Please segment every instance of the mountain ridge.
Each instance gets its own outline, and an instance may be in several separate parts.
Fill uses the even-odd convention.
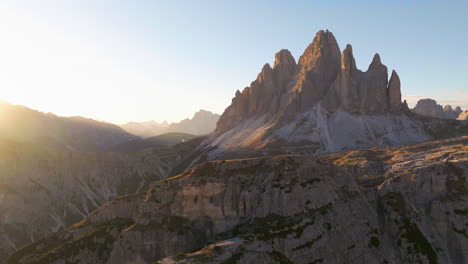
[[[460,106],[457,106],[453,109],[451,105],[445,105],[443,108],[442,105],[438,104],[437,101],[429,98],[424,99],[420,99],[415,106],[411,111],[418,114],[431,117],[449,119],[457,119],[461,115],[463,111]]]
[[[187,118],[177,122],[169,123],[165,121],[160,124],[155,121],[137,122],[130,122],[125,124],[119,125],[120,127],[129,133],[145,138],[161,135],[167,133],[175,132],[191,134],[199,136],[211,133],[215,128],[220,115],[201,109],[194,114],[192,118]]]
[[[45,113],[20,105],[14,105],[4,102],[0,104],[0,112],[2,115],[2,121],[0,124],[0,132],[3,138],[7,138],[21,142],[27,142],[44,145],[50,147],[70,149],[86,151],[104,151],[116,144],[132,140],[138,137],[128,133],[119,127],[113,124],[98,121],[80,116],[68,117],[61,117],[51,113]]]

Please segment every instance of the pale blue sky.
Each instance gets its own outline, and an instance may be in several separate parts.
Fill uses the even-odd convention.
[[[371,0],[367,1],[265,1],[202,1],[84,0],[78,1],[54,0],[8,0],[0,2],[0,98],[40,110],[53,112],[60,115],[80,115],[116,123],[131,121],[158,120],[176,121],[190,116],[200,108],[220,113],[227,107],[237,89],[241,90],[255,79],[263,64],[272,63],[276,52],[283,48],[289,48],[297,60],[319,29],[328,29],[334,33],[342,50],[348,42],[352,44],[358,67],[364,71],[377,51],[389,69],[396,69],[402,81],[402,92],[412,105],[419,98],[431,97],[443,104],[459,105],[468,109],[468,1]]]

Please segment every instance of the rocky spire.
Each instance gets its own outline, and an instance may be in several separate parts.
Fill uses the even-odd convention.
[[[290,51],[286,49],[283,49],[281,50],[275,54],[275,60],[273,68],[277,68],[280,65],[296,65],[296,64],[295,60]]]
[[[271,81],[272,69],[269,63],[265,63],[263,67],[260,74],[258,76],[257,81],[262,82]]]
[[[453,109],[451,105],[445,105],[444,107],[444,111],[453,111]]]
[[[395,70],[393,70],[392,73],[389,83],[388,88],[388,90],[389,106],[391,110],[396,111],[400,110],[401,106],[401,97],[400,80]]]
[[[290,107],[295,111],[288,110],[288,113],[298,111],[302,111],[308,109],[313,106],[325,96],[330,89],[331,85],[336,78],[340,70],[341,60],[341,54],[336,40],[331,32],[321,30],[316,35],[312,43],[308,46],[299,60],[300,70],[297,83],[293,89],[299,93],[294,102],[294,106]]]
[[[446,105],[443,109],[446,118],[454,119],[458,119],[457,118],[461,112],[461,110],[459,106],[454,109],[456,110],[453,110],[451,105]]]
[[[374,56],[372,61],[370,65],[369,66],[368,71],[379,70],[383,70],[384,68],[386,72],[387,69],[386,66],[382,64],[380,57],[380,56],[377,52]]]
[[[275,54],[275,60],[273,69],[274,73],[276,94],[277,98],[273,98],[274,102],[272,107],[276,108],[279,107],[275,104],[279,104],[279,96],[283,93],[288,89],[288,85],[291,80],[292,76],[296,73],[297,65],[295,60],[290,51],[286,49],[283,49]]]
[[[461,106],[456,106],[458,107],[455,107],[454,111],[457,116],[461,114],[463,112],[461,108],[459,107]]]
[[[294,58],[288,50],[284,49],[275,54],[273,67],[266,63],[255,81],[241,93],[237,93],[233,103],[228,107],[218,123],[218,132],[222,132],[239,124],[244,120],[260,117],[275,118],[277,122],[286,123],[296,118],[298,113],[302,113],[308,111],[318,104],[328,111],[333,112],[340,110],[356,114],[381,114],[389,111],[396,112],[403,112],[405,108],[401,101],[400,81],[396,72],[393,72],[389,83],[387,68],[382,62],[379,54],[375,54],[366,72],[357,69],[352,47],[349,43],[341,53],[337,41],[331,32],[320,30],[315,36],[312,42],[300,57],[297,64]]]
[[[306,70],[310,70],[315,67],[320,66],[326,62],[328,62],[331,67],[331,69],[336,70],[336,65],[340,65],[340,50],[336,40],[333,34],[327,30],[325,31],[321,30],[315,36],[312,43],[308,46],[299,60],[299,64],[303,66]]]
[[[349,44],[348,43],[346,47],[343,51],[341,55],[341,69],[345,71],[350,72],[357,70],[355,60],[353,56],[352,46]]]

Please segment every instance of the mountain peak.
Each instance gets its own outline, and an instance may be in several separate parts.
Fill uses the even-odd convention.
[[[213,113],[213,112],[202,109],[201,109],[195,113],[192,119],[193,120],[199,118],[210,118],[216,115],[216,114]]]
[[[286,49],[283,49],[281,50],[275,54],[275,60],[273,68],[277,68],[280,65],[286,64],[287,65],[296,65],[296,64],[295,60],[290,51]]]
[[[327,31],[320,30],[315,36],[311,44],[308,46],[299,60],[299,64],[303,66],[308,68],[312,67],[316,64],[319,59],[324,57],[327,60],[339,60],[340,56],[340,52],[337,41],[332,33],[327,30]]]
[[[356,66],[355,60],[353,55],[352,46],[349,44],[348,43],[346,47],[343,51],[341,57],[341,68],[346,71],[353,71],[357,69]]]
[[[392,72],[388,87],[389,101],[389,105],[391,110],[397,111],[401,109],[401,86],[399,77],[395,70],[392,70]]]
[[[263,116],[267,118],[275,118],[277,122],[287,123],[294,119],[301,113],[305,113],[319,104],[328,111],[333,113],[340,109],[350,113],[361,114],[374,114],[383,113],[388,111],[399,112],[403,111],[401,100],[400,79],[394,70],[389,83],[387,68],[381,61],[380,56],[376,53],[366,73],[357,69],[352,46],[348,43],[342,53],[333,34],[327,30],[320,30],[315,36],[312,42],[305,50],[301,56],[297,65],[289,50],[284,49],[275,54],[275,61],[273,70],[268,63],[264,65],[256,80],[242,92],[237,91],[231,105],[225,110],[218,123],[217,132],[227,131],[248,119]]]
[[[377,53],[376,52],[371,63],[369,66],[368,71],[374,70],[378,70],[383,69],[384,66],[386,71],[387,68],[382,64],[381,60],[380,55]]]
[[[269,72],[272,70],[272,69],[269,63],[265,63],[262,68],[262,73]]]

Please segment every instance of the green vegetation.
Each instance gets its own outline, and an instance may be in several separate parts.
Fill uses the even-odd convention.
[[[311,248],[313,244],[322,238],[322,235],[321,234],[315,238],[314,239],[303,244],[297,247],[293,248],[293,252],[294,251],[306,248]]]
[[[187,258],[187,255],[184,253],[180,253],[176,255],[173,260],[177,262],[180,261],[181,261]]]
[[[221,263],[222,264],[235,264],[243,257],[245,250],[245,248],[241,247],[239,251],[240,252],[238,252],[234,254],[230,257]]]
[[[111,250],[110,246],[117,237],[112,231],[117,231],[118,234],[124,229],[133,224],[133,220],[122,218],[116,218],[101,224],[93,226],[85,235],[76,240],[72,240],[72,236],[66,237],[61,237],[58,233],[38,241],[20,250],[7,259],[7,263],[14,264],[14,263],[37,264],[47,264],[59,259],[66,259],[72,256],[75,256],[87,249],[96,254],[98,259],[105,262],[109,255]],[[36,254],[28,258],[27,255],[31,252],[37,252]]]
[[[400,225],[400,237],[407,240],[406,241],[411,244],[406,249],[408,253],[413,253],[420,254],[426,256],[430,264],[437,264],[437,255],[432,246],[423,234],[415,224],[411,222],[409,218],[406,213],[406,208],[405,201],[401,193],[392,192],[387,194],[383,197],[387,205],[388,205],[398,213],[400,217],[400,221],[396,222]],[[401,238],[397,242],[398,245],[401,246]]]
[[[404,231],[401,237],[406,238],[409,243],[413,244],[411,248],[413,252],[419,253],[426,256],[428,259],[430,264],[437,264],[437,255],[431,245],[426,238],[415,224],[411,223],[407,218],[403,222],[404,226],[399,228]]]
[[[372,236],[368,244],[368,245],[369,248],[373,247],[378,248],[380,246],[380,242],[378,238],[379,237],[373,236]]]
[[[271,214],[265,217],[259,217],[246,220],[246,222],[236,225],[231,232],[220,234],[216,239],[225,239],[234,236],[240,236],[247,240],[257,239],[265,241],[277,238],[286,238],[291,235],[294,238],[300,238],[307,227],[315,224],[316,214],[326,215],[333,205],[329,203],[321,207],[312,209],[308,209],[305,213],[302,213],[291,216],[283,216],[275,214]]]
[[[337,193],[342,201],[347,201],[357,198],[359,194],[359,192],[355,191],[351,191],[347,185],[344,185],[339,188]]]
[[[317,182],[318,182],[322,181],[318,178],[313,178],[311,179],[303,182],[302,181],[300,185],[303,187],[305,187],[309,185],[311,185]]]
[[[281,264],[292,264],[294,263],[290,260],[284,255],[280,252],[276,251],[272,251],[271,255],[273,256],[274,260],[280,263]]]
[[[463,235],[464,235],[465,238],[468,239],[468,234],[466,230],[464,229],[457,229],[452,223],[452,227],[454,231]]]
[[[466,208],[462,210],[456,209],[455,208],[454,213],[457,214],[465,216],[468,215],[468,208]]]
[[[154,230],[167,230],[171,232],[177,233],[178,235],[182,235],[187,231],[191,229],[190,221],[185,218],[178,216],[171,216],[167,215],[162,217],[160,222],[154,222],[147,225],[143,225],[139,224],[134,226],[132,230],[140,231],[145,232],[143,231]]]
[[[461,197],[466,196],[468,195],[468,189],[465,185],[465,177],[463,177],[463,171],[454,164],[451,162],[447,162],[447,166],[450,172],[446,180],[445,186],[446,184],[447,193],[445,198],[450,201],[455,201],[460,200]]]
[[[316,264],[323,263],[323,258],[318,258],[320,259],[317,259],[309,263],[310,264]]]
[[[9,185],[7,184],[0,184],[0,193],[12,194],[19,195],[20,193],[15,189]]]

